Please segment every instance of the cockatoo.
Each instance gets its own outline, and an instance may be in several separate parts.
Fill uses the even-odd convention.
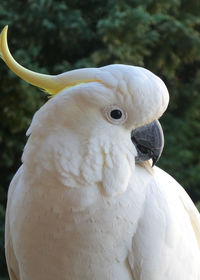
[[[160,169],[149,164],[151,160],[155,164],[161,153],[163,146],[163,134],[158,120],[167,108],[169,98],[167,88],[161,79],[145,68],[125,65],[109,65],[104,67],[80,69],[53,76],[35,73],[19,65],[10,54],[7,44],[7,26],[1,33],[0,45],[2,57],[10,69],[23,79],[33,85],[46,90],[52,97],[34,116],[27,133],[29,137],[22,156],[22,164],[10,184],[7,204],[5,241],[7,264],[11,280],[162,280],[200,280],[200,216],[192,201],[181,186],[169,175]]]

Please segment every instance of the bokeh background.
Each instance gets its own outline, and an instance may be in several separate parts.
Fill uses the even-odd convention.
[[[116,63],[144,66],[162,78],[168,87],[171,99],[168,110],[160,120],[164,130],[165,138],[165,148],[159,165],[179,181],[187,191],[197,206],[200,200],[200,1],[194,0],[162,0],[158,1],[148,0],[65,0],[17,0],[0,0],[0,29],[9,24],[8,42],[15,59],[28,68],[42,73],[55,74],[82,67],[96,67]],[[20,159],[26,139],[25,133],[35,112],[48,99],[45,93],[27,84],[11,73],[2,61],[0,62],[0,170],[0,280],[8,279],[4,254],[4,222],[8,185],[14,174],[20,165]]]

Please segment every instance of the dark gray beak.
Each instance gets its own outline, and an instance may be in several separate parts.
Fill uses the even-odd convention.
[[[152,166],[153,167],[160,157],[164,146],[164,137],[163,133],[162,128],[158,120],[156,120],[151,123],[147,125],[140,127],[136,129],[131,132],[131,139],[135,146],[138,154],[136,158],[136,162],[142,162],[151,159],[153,163]]]

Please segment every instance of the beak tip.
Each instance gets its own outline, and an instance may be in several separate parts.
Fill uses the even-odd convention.
[[[152,168],[153,168],[159,159],[159,157],[155,156],[152,158]]]

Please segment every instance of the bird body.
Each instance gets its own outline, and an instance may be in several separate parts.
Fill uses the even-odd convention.
[[[143,207],[145,196],[144,186],[141,183],[141,193],[137,196],[134,188],[130,188],[126,193],[116,198],[103,198],[99,190],[97,185],[85,187],[84,190],[80,189],[68,188],[62,185],[49,185],[47,190],[46,182],[36,182],[28,186],[23,183],[23,166],[14,180],[13,185],[15,190],[10,189],[9,200],[12,201],[9,206],[7,230],[7,236],[10,240],[7,246],[7,257],[10,262],[9,254],[16,255],[20,273],[19,279],[47,279],[52,280],[56,278],[63,279],[131,279],[131,270],[127,259],[129,251],[131,250],[132,239]],[[21,196],[17,198],[17,192]],[[147,178],[151,176],[146,174]],[[18,181],[17,186],[15,181]]]
[[[200,216],[192,201],[176,181],[159,168],[150,166],[150,159],[155,163],[160,156],[163,146],[163,136],[161,127],[157,120],[167,108],[169,98],[167,89],[162,80],[146,69],[127,65],[110,65],[99,68],[80,69],[54,76],[43,75],[27,70],[16,62],[10,54],[6,41],[7,27],[1,33],[0,44],[3,59],[14,72],[27,81],[48,91],[53,96],[34,116],[27,133],[29,137],[22,156],[22,165],[13,179],[9,188],[6,216],[6,257],[11,280],[78,280],[82,279],[89,280],[148,280],[200,280]]]
[[[33,182],[29,185],[23,183],[23,165],[13,180],[10,187],[6,229],[7,235],[7,259],[10,266],[10,271],[14,271],[17,279],[53,279],[58,278],[62,280],[69,279],[130,279],[175,280],[179,278],[180,273],[183,280],[198,280],[200,276],[200,244],[199,236],[200,228],[199,215],[192,202],[180,185],[166,173],[155,166],[153,176],[141,166],[137,166],[131,178],[126,192],[116,197],[103,197],[97,185],[85,187],[84,191],[80,189],[68,188],[62,185],[55,184],[53,177],[49,175],[49,185],[45,181]]]

